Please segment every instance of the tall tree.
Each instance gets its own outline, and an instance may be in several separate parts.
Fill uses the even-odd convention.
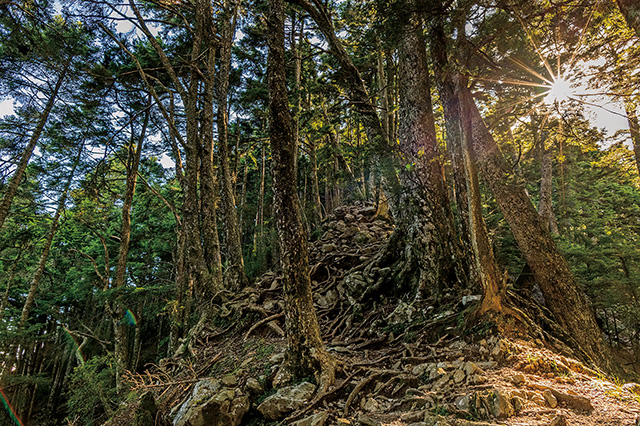
[[[269,0],[267,19],[269,54],[267,68],[269,95],[269,134],[271,141],[273,160],[274,206],[280,251],[280,259],[283,276],[283,282],[287,335],[287,349],[285,353],[285,367],[282,373],[287,374],[296,379],[312,376],[316,377],[323,388],[328,387],[334,380],[334,362],[324,348],[313,302],[309,266],[308,242],[306,229],[303,224],[297,192],[297,180],[294,174],[296,149],[286,83],[284,37],[284,0]]]

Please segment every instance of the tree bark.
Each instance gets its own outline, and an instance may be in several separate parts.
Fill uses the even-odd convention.
[[[640,176],[640,123],[636,112],[637,108],[637,104],[631,99],[626,99],[624,103],[627,119],[630,131],[630,137],[632,142],[636,166]]]
[[[121,229],[120,234],[120,242],[117,265],[113,285],[113,289],[123,289],[126,284],[126,268],[131,235],[131,211],[134,199],[142,150],[150,117],[150,109],[147,108],[137,142],[134,149],[134,136],[132,128],[131,142],[128,148],[128,157],[125,165],[127,173],[125,194],[123,200]],[[130,324],[124,320],[126,308],[121,302],[116,301],[113,311],[114,340],[116,359],[116,369],[117,387],[120,388],[122,375],[129,362],[128,345],[128,328]],[[151,105],[151,99],[149,99],[149,108]]]
[[[46,240],[45,240],[41,255],[26,298],[20,318],[19,329],[22,329],[28,318],[35,301],[35,296],[45,270],[52,243],[56,233],[60,217],[64,209],[69,190],[79,161],[84,148],[83,142],[74,161],[63,191],[60,196],[56,210],[54,214]]]
[[[334,375],[333,361],[325,350],[321,337],[315,310],[313,305],[309,267],[307,233],[303,225],[299,202],[297,195],[296,180],[293,175],[295,160],[295,144],[287,94],[284,47],[284,4],[282,0],[269,0],[267,20],[269,54],[267,66],[267,76],[269,92],[269,133],[272,147],[274,187],[274,205],[280,252],[280,259],[282,271],[287,333],[287,349],[285,355],[285,370],[294,379],[315,376],[323,389],[333,381]]]
[[[49,116],[57,98],[60,89],[67,74],[67,72],[70,64],[66,63],[61,70],[53,90],[50,94],[44,109],[32,134],[27,145],[24,150],[16,170],[11,179],[0,203],[0,228],[2,227],[8,215],[10,207],[20,184],[36,145],[48,120]]]
[[[236,27],[237,5],[240,0],[236,0],[230,10],[226,10],[222,19],[222,43],[220,47],[221,55],[217,83],[217,114],[218,148],[221,182],[221,197],[225,226],[225,241],[230,263],[226,277],[226,287],[235,291],[248,286],[248,279],[245,273],[240,228],[238,222],[233,182],[229,165],[230,153],[228,138],[228,116],[227,112],[228,100],[229,77],[231,68],[231,50]]]
[[[417,296],[440,296],[445,289],[452,288],[456,282],[456,254],[453,220],[444,179],[444,174],[438,151],[430,92],[430,81],[426,50],[421,21],[413,17],[404,29],[398,46],[399,66],[399,146],[405,165],[400,174],[402,189],[400,204],[404,207],[395,214],[396,230],[404,234],[406,247],[403,251],[407,258],[405,268],[409,273],[418,271]]]
[[[484,177],[492,191],[512,231],[520,249],[531,269],[550,309],[559,323],[575,340],[583,352],[597,364],[606,368],[611,368],[608,350],[603,343],[601,333],[586,297],[575,280],[566,261],[542,223],[541,219],[521,184],[509,169],[498,146],[484,123],[468,88],[461,86],[461,109],[465,117],[469,120],[472,146]]]

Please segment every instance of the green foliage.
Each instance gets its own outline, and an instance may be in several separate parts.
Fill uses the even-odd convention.
[[[115,360],[110,356],[97,356],[91,358],[80,366],[75,368],[70,377],[70,382],[68,394],[68,418],[87,426],[103,423],[115,407],[117,400],[117,394],[115,388]]]

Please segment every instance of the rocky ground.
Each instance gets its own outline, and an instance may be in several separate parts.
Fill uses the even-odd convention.
[[[541,340],[528,341],[495,335],[490,325],[476,327],[472,334],[460,334],[465,311],[473,308],[479,297],[468,295],[447,305],[433,306],[425,301],[409,303],[382,296],[365,302],[368,289],[377,287],[387,272],[371,261],[381,249],[393,228],[385,220],[373,220],[374,209],[363,207],[339,208],[326,222],[324,235],[312,245],[311,262],[315,301],[325,341],[338,366],[336,382],[325,394],[318,395],[313,380],[275,389],[271,383],[284,357],[283,316],[279,279],[275,273],[268,273],[252,288],[235,295],[226,295],[212,307],[212,321],[198,335],[186,342],[175,357],[163,361],[143,375],[130,375],[130,381],[135,397],[114,416],[108,425],[136,425],[171,424],[178,426],[296,425],[301,426],[346,425],[440,426],[451,425],[636,425],[640,409],[640,385],[620,383],[586,367],[576,360],[560,355]]]

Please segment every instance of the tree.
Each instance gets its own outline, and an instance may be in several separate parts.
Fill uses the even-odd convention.
[[[306,230],[303,224],[297,192],[296,178],[293,174],[295,170],[295,141],[286,85],[284,38],[284,0],[269,0],[267,18],[269,57],[268,55],[267,75],[269,91],[269,113],[270,119],[269,132],[273,156],[274,194],[274,206],[280,251],[280,260],[282,270],[287,332],[287,349],[285,355],[285,366],[281,373],[290,375],[293,379],[297,380],[314,375],[324,390],[333,382],[334,374],[333,361],[324,348],[312,298],[307,236]]]

